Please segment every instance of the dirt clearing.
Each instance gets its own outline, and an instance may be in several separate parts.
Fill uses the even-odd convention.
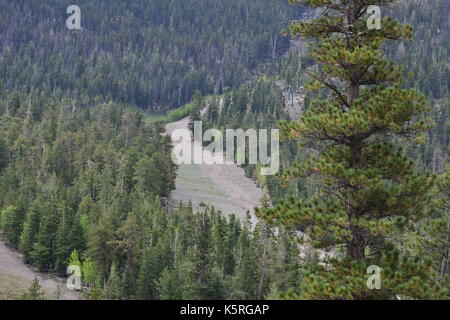
[[[35,272],[23,263],[22,255],[6,245],[1,234],[0,235],[0,300],[13,299],[17,299],[18,296],[29,288],[35,276],[38,278],[45,294],[49,299],[70,300],[78,300],[82,297],[80,293],[67,289],[65,280],[58,278],[52,278],[48,275]]]
[[[256,218],[254,214],[254,208],[259,206],[261,199],[265,193],[253,180],[245,176],[243,169],[238,166],[233,164],[221,165],[215,165],[200,164],[198,165],[180,165],[176,181],[176,189],[172,195],[172,201],[175,205],[180,201],[186,203],[191,200],[195,209],[202,202],[211,205],[220,210],[226,215],[233,213],[244,220],[247,210],[250,211],[252,224],[256,224]],[[166,125],[166,134],[170,135],[175,129],[187,129],[189,120],[188,117],[176,122]],[[204,156],[212,157],[209,153]]]

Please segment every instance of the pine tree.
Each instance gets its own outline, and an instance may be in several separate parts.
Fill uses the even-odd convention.
[[[142,255],[141,264],[137,281],[137,298],[141,300],[149,300],[156,299],[157,295],[157,291],[155,285],[158,278],[158,268],[157,264],[158,262],[156,254],[153,248],[150,247],[145,249]]]
[[[18,208],[13,206],[9,206],[0,212],[1,218],[1,223],[0,228],[4,231],[6,239],[12,246],[17,247],[19,243],[21,233],[23,229],[24,214],[24,210],[22,208]]]
[[[19,297],[19,300],[47,300],[47,299],[44,293],[40,284],[39,280],[35,277],[29,289],[25,292]]]
[[[64,274],[66,270],[68,259],[70,255],[73,250],[72,248],[73,244],[69,236],[73,218],[71,210],[64,205],[59,208],[60,221],[56,235],[55,243],[56,247],[55,253],[56,259],[55,268],[58,273]]]
[[[54,200],[50,202],[46,204],[40,221],[39,232],[37,236],[36,241],[33,245],[33,249],[30,255],[31,260],[38,270],[45,271],[53,269],[56,262],[56,236],[60,219],[58,213]]]
[[[114,262],[111,266],[111,269],[109,277],[106,285],[104,294],[106,299],[111,300],[119,300],[123,299],[123,290],[121,278],[119,273],[116,268]]]
[[[89,258],[84,260],[81,266],[81,270],[84,284],[86,286],[90,289],[96,284],[96,272],[94,263],[93,263]]]
[[[442,255],[442,259],[440,270],[440,277],[450,277],[450,164],[446,166],[446,171],[440,178],[439,184],[439,189],[441,193],[441,197],[439,203],[441,211],[441,215],[437,218],[438,220],[436,223],[436,229],[431,231],[433,236],[437,239],[437,247],[439,248]],[[447,278],[447,287],[449,283]]]
[[[303,166],[298,166],[286,174],[286,178],[318,175],[322,178],[320,191],[308,200],[290,199],[271,209],[261,210],[258,214],[269,222],[304,228],[311,244],[317,249],[332,249],[336,255],[316,265],[306,278],[301,297],[323,299],[388,299],[397,294],[415,298],[441,297],[444,291],[433,284],[428,273],[430,266],[416,257],[407,257],[398,250],[395,236],[422,219],[426,208],[431,202],[430,192],[434,182],[433,175],[414,172],[413,162],[404,156],[397,141],[408,141],[430,127],[430,119],[418,119],[427,109],[425,98],[414,90],[401,89],[403,69],[385,59],[381,47],[389,40],[412,39],[412,26],[402,26],[390,17],[382,18],[381,29],[368,30],[366,13],[369,5],[386,6],[396,0],[290,0],[322,11],[317,19],[305,22],[294,22],[290,27],[292,35],[318,40],[311,54],[320,66],[320,71],[310,74],[312,80],[308,86],[309,91],[321,89],[327,95],[325,99],[312,101],[300,122],[280,123],[284,134],[287,138],[300,139],[303,145],[315,146],[318,154]],[[367,270],[373,264],[382,269],[382,286],[380,290],[370,290],[366,284]]]
[[[129,298],[136,290],[136,278],[135,267],[138,263],[137,259],[140,255],[139,240],[142,236],[142,231],[139,224],[136,216],[134,213],[130,213],[122,226],[117,232],[119,239],[115,243],[117,247],[123,250],[124,255],[126,255],[126,259],[125,263],[124,274],[125,279],[124,294]]]
[[[160,195],[162,193],[163,183],[163,177],[157,163],[155,163],[154,159],[147,156],[144,156],[137,164],[136,168],[135,179],[139,191],[145,193],[150,193],[156,196]]]
[[[33,247],[33,245],[36,241],[39,230],[41,212],[42,208],[42,204],[41,199],[36,199],[28,210],[22,234],[20,235],[19,249],[24,255],[25,262],[27,263],[31,262],[30,257]]]
[[[195,238],[195,256],[194,260],[196,265],[195,269],[197,274],[197,281],[198,285],[197,292],[197,299],[202,300],[207,298],[208,286],[208,280],[211,269],[211,219],[209,209],[203,209],[197,214],[197,218]]]
[[[8,155],[7,148],[3,140],[3,139],[0,138],[0,171],[7,166],[8,162]]]
[[[234,249],[237,245],[239,240],[239,236],[241,232],[240,222],[233,214],[229,217],[224,247],[224,256],[225,260],[224,271],[225,275],[231,275],[235,272],[236,264],[236,257],[234,253]]]
[[[79,259],[79,255],[77,250],[73,250],[70,255],[70,257],[67,264],[69,265],[67,266],[77,266],[81,268],[82,265]]]
[[[110,272],[113,259],[113,252],[112,243],[114,234],[113,233],[112,225],[106,217],[101,217],[98,223],[94,225],[91,231],[89,242],[89,248],[87,252],[87,255],[96,266],[101,282],[105,282],[108,278]]]
[[[258,276],[261,272],[259,266],[256,247],[254,243],[249,230],[247,226],[244,226],[239,238],[235,254],[236,254],[236,268],[232,282],[232,299],[247,300],[256,299],[258,292]]]
[[[430,257],[434,263],[433,267],[436,280],[441,282],[448,287],[450,287],[450,202],[450,165],[447,165],[446,172],[439,176],[435,211],[433,217],[423,223],[423,233],[419,238],[420,252],[422,255]]]
[[[276,242],[273,246],[271,255],[272,257],[272,261],[270,273],[272,277],[271,282],[270,292],[266,298],[276,298],[283,294],[292,295],[297,295],[300,293],[301,279],[302,279],[301,272],[304,265],[308,261],[302,262],[301,256],[298,242],[296,238],[285,230],[280,228],[277,235]]]
[[[225,268],[226,258],[226,253],[225,238],[226,234],[227,222],[220,214],[216,214],[213,208],[211,213],[213,221],[212,232],[212,258],[215,265],[221,268]]]
[[[84,232],[78,219],[74,217],[70,210],[64,206],[60,211],[62,215],[61,222],[56,237],[56,264],[55,268],[57,272],[64,274],[67,266],[69,265],[68,260],[73,252],[82,252],[86,249],[86,244]]]
[[[195,300],[198,296],[199,286],[197,277],[197,273],[195,259],[195,251],[193,247],[188,247],[182,261],[178,267],[177,272],[178,270],[181,287],[181,300]]]
[[[178,281],[177,277],[167,268],[165,268],[162,273],[157,283],[157,287],[159,299],[164,300],[179,300],[180,298],[179,292]]]

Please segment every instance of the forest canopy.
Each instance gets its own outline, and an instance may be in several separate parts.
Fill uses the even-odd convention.
[[[250,77],[251,71],[263,63],[272,61],[285,53],[289,46],[289,39],[280,35],[280,29],[294,19],[300,10],[290,8],[286,0],[245,1],[155,0],[99,1],[81,0],[76,2],[81,10],[81,30],[67,30],[65,22],[68,16],[65,11],[72,2],[51,0],[45,1],[8,0],[0,2],[0,29],[5,31],[0,33],[0,75],[2,91],[18,91],[27,94],[37,91],[52,93],[58,92],[82,105],[91,105],[95,102],[121,102],[152,111],[172,109],[188,102],[197,89],[204,94],[234,88]]]

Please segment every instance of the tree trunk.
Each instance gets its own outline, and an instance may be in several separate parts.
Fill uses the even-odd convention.
[[[357,227],[351,227],[353,236],[351,241],[347,243],[347,253],[352,259],[359,260],[364,260],[365,256],[365,241],[364,237],[360,234],[360,232]]]

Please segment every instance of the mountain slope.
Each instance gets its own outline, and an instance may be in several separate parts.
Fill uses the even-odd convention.
[[[280,29],[296,16],[299,11],[290,7],[285,0],[269,0],[253,1],[237,0],[219,1],[183,0],[155,0],[99,1],[81,0],[76,3],[81,9],[81,30],[70,31],[65,27],[66,9],[72,2],[66,0],[32,1],[5,0],[0,3],[0,77],[4,92],[18,91],[27,95],[42,90],[49,94],[71,97],[77,105],[89,105],[99,101],[110,101],[132,104],[153,111],[177,107],[189,101],[195,91],[199,90],[204,94],[235,87],[249,76],[252,70],[260,64],[273,60],[282,55],[288,48],[288,39],[280,35]]]

